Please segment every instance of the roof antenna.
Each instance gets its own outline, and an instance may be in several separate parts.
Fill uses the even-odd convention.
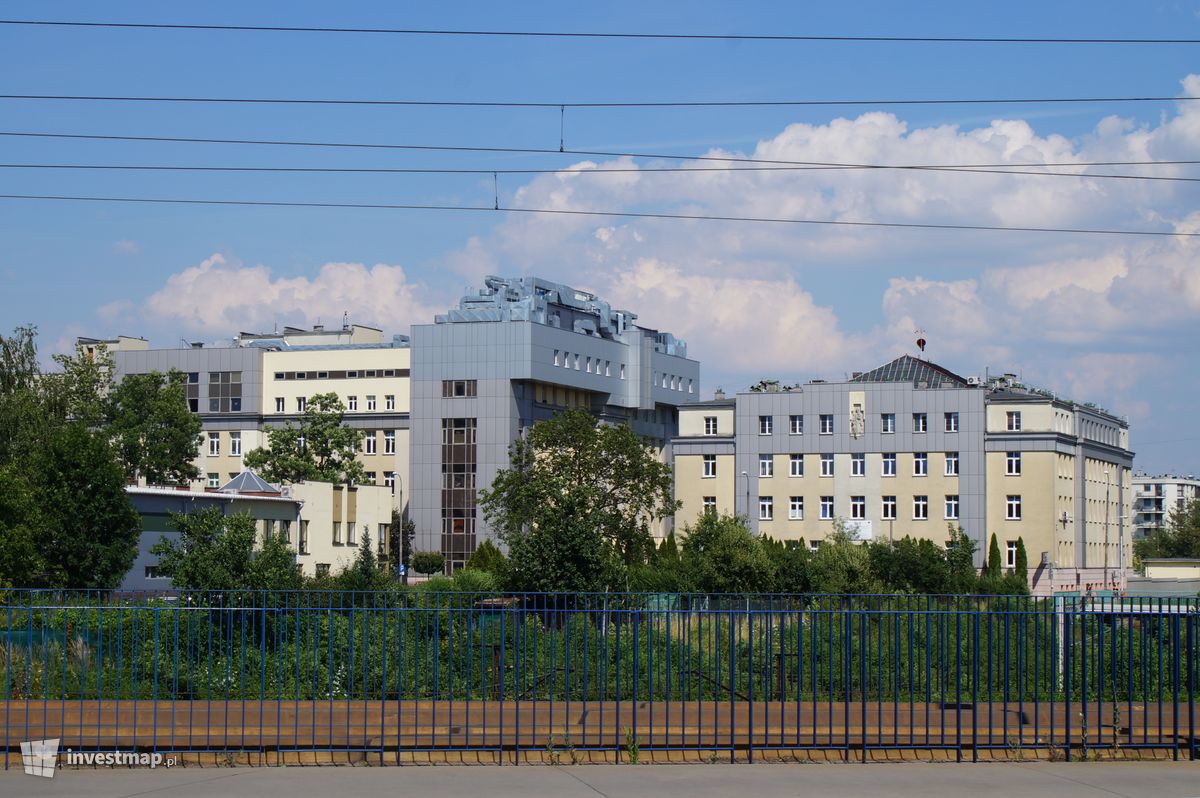
[[[918,349],[923,353],[926,346],[926,340],[924,336],[925,332],[923,329],[918,329],[913,332],[918,336],[916,342]]]
[[[343,332],[350,329],[350,327],[348,311],[344,311],[342,325]]]
[[[494,210],[499,210],[498,193],[498,180],[497,173],[493,171],[494,189]]]
[[[564,143],[565,113],[565,105],[560,105],[560,153],[564,152]]]

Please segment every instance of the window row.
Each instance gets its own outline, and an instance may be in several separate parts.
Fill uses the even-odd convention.
[[[928,495],[913,495],[911,520],[929,520],[930,503]],[[864,521],[867,517],[867,500],[865,496],[850,496],[848,519]],[[958,520],[960,516],[960,500],[958,494],[944,495],[943,520]],[[883,520],[897,520],[897,497],[893,495],[881,496],[879,517]],[[775,501],[773,496],[759,496],[758,501],[758,519],[764,521],[775,520]],[[821,496],[819,500],[819,519],[832,520],[838,516],[834,496]],[[788,520],[804,520],[805,506],[804,496],[790,496],[788,500]],[[711,510],[715,513],[715,497],[705,497],[704,510],[710,511],[709,499],[712,499]]]
[[[613,376],[611,361],[602,359],[597,357],[583,356],[577,353],[562,352],[556,349],[553,356],[553,365],[578,371],[584,371],[607,377]],[[622,380],[626,379],[626,370],[624,364],[618,364],[618,377]]]
[[[758,475],[761,479],[775,477],[775,459],[778,455],[761,453],[758,457]],[[897,477],[897,453],[881,453],[880,475],[884,477]],[[798,478],[805,477],[805,456],[801,454],[788,454],[788,476]],[[912,453],[913,463],[912,476],[929,476],[929,452]],[[944,456],[943,476],[956,476],[960,475],[960,458],[958,452],[945,452]],[[866,453],[854,453],[850,455],[850,477],[866,477]],[[835,454],[823,453],[818,455],[820,467],[819,476],[824,477],[836,477]],[[708,478],[717,477],[717,455],[702,455],[702,476]],[[1016,473],[1019,473],[1019,452]]]
[[[378,431],[374,430],[364,430],[361,447],[362,453],[370,455],[378,454]],[[396,434],[395,430],[384,430],[384,443],[383,454],[396,454]]]
[[[834,414],[818,414],[819,433],[823,435],[832,435],[835,430]],[[924,412],[912,414],[912,433],[924,433],[929,431],[928,414]],[[894,434],[897,430],[895,413],[880,414],[880,432],[884,434]],[[775,422],[774,415],[758,415],[758,434],[763,435],[770,435],[774,433]],[[792,435],[800,435],[804,433],[804,416],[800,414],[788,415],[788,433]],[[959,412],[944,412],[943,417],[943,428],[945,432],[959,432]]]
[[[359,395],[347,395],[346,400],[346,412],[360,412],[360,408],[363,412],[378,412],[378,395],[365,395],[360,407]],[[384,411],[393,411],[397,408],[395,395],[385,395],[383,405]],[[295,412],[300,413],[306,412],[307,406],[307,396],[295,397]],[[287,403],[285,397],[275,397],[275,413],[287,413]]]
[[[409,369],[372,369],[370,370],[341,370],[319,371],[297,371],[273,372],[274,380],[338,379],[407,377],[411,374]]]

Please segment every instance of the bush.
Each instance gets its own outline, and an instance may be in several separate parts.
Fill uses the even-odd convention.
[[[502,574],[506,563],[506,558],[497,546],[490,540],[484,539],[476,548],[465,564],[466,569],[486,572],[496,575]]]
[[[420,551],[413,554],[412,561],[412,566],[413,570],[420,574],[429,575],[436,573],[440,573],[444,568],[445,562],[445,558],[440,552],[430,551]]]

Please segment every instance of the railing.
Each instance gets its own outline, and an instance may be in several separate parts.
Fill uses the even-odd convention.
[[[64,749],[182,752],[250,752],[266,763],[315,752],[355,755],[386,764],[418,752],[477,752],[514,762],[533,752],[609,753],[629,758],[657,752],[686,752],[750,760],[772,751],[822,751],[864,761],[872,750],[923,749],[960,759],[1017,752],[1070,757],[1095,750],[1146,749],[1197,757],[1195,693],[1200,660],[1197,600],[1060,597],[901,596],[600,594],[537,594],[238,592],[168,596],[6,591],[0,608],[6,766],[19,762],[19,743],[58,737]]]

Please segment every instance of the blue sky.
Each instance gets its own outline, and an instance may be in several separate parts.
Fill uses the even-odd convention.
[[[1129,416],[1140,470],[1200,473],[1194,426],[1200,382],[1200,239],[856,228],[420,211],[129,205],[0,200],[0,327],[35,322],[48,351],[80,335],[143,334],[158,344],[350,316],[398,333],[445,307],[487,273],[531,273],[593,289],[638,312],[642,323],[681,334],[702,362],[705,388],[739,389],[761,378],[839,377],[913,350],[913,329],[925,329],[929,357],[963,374],[1016,370],[1030,382]],[[112,30],[0,26],[0,93],[533,101],[537,102],[1143,96],[1200,95],[1200,46],[1151,46],[645,41]],[[508,206],[870,221],[1200,231],[1199,192],[1190,183],[912,172],[602,173],[679,164],[662,159],[73,141],[0,136],[2,163],[391,168],[584,169],[586,174],[500,175],[500,202]],[[1200,102],[1167,103],[735,109],[568,109],[564,142],[569,149],[868,163],[1009,163],[1200,159]],[[1200,2],[739,4],[493,4],[288,3],[191,5],[8,2],[4,18],[306,26],[847,35],[1200,38]],[[0,101],[0,131],[550,148],[559,144],[558,110],[198,105]],[[491,205],[491,176],[204,173],[0,169],[1,193],[380,203]],[[1200,176],[1193,166],[1079,168],[1078,172]]]

